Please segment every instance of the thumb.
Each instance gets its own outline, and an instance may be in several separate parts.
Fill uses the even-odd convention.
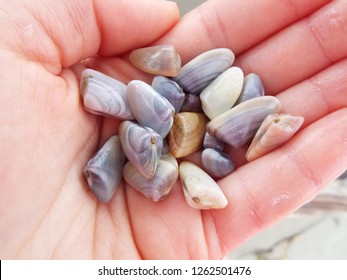
[[[69,67],[82,59],[96,55],[108,56],[121,54],[137,47],[149,44],[164,34],[178,21],[179,15],[177,6],[174,2],[161,0],[120,0],[116,1],[110,0],[87,0],[83,1],[73,0],[63,0],[58,2],[54,0],[36,0],[32,1],[6,1],[3,8],[6,12],[0,21],[0,38],[6,38],[5,44],[6,48],[31,60],[41,62],[54,74],[58,74],[62,67]]]

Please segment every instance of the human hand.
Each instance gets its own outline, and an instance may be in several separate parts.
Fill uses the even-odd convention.
[[[263,79],[266,93],[277,96],[282,102],[284,112],[297,113],[305,117],[304,127],[290,142],[273,152],[251,163],[244,163],[244,151],[229,150],[238,167],[236,171],[219,182],[229,201],[228,207],[222,210],[200,211],[190,208],[185,202],[181,188],[177,182],[168,198],[158,203],[150,202],[130,187],[122,185],[108,204],[99,203],[88,191],[82,173],[83,166],[106,138],[117,131],[117,121],[91,115],[83,110],[79,93],[79,75],[85,64],[126,82],[139,77],[149,81],[150,77],[134,69],[123,54],[135,48],[150,44],[169,29],[177,21],[177,10],[159,6],[160,1],[93,1],[64,1],[60,7],[52,1],[47,0],[45,5],[40,1],[23,4],[13,1],[3,5],[6,12],[1,18],[1,82],[0,177],[4,180],[1,185],[0,248],[1,258],[86,258],[117,259],[220,258],[252,235],[284,217],[314,197],[320,188],[343,172],[347,165],[347,105],[346,50],[347,4],[343,1],[289,1],[264,0],[254,1],[218,0],[210,1],[190,13],[167,34],[154,44],[169,43],[175,45],[185,62],[203,51],[218,47],[230,47],[237,56],[236,64],[246,72],[255,72]],[[77,62],[97,54],[103,55],[81,63]]]

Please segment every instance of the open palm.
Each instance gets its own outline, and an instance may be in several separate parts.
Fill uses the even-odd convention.
[[[346,58],[347,2],[339,1],[215,0],[209,1],[186,16],[177,25],[178,15],[175,6],[154,0],[110,1],[61,1],[45,0],[23,1],[2,1],[0,21],[0,125],[0,258],[100,258],[104,259],[169,258],[220,258],[255,233],[276,222],[310,200],[326,183],[335,178],[347,167],[347,62]],[[256,72],[263,80],[267,94],[276,95],[283,103],[283,111],[300,114],[305,117],[304,129],[290,142],[268,155],[249,164],[245,164],[242,151],[229,150],[239,167],[234,173],[219,182],[229,201],[229,206],[223,210],[200,211],[190,208],[185,202],[178,182],[167,199],[157,203],[151,202],[128,186],[122,185],[108,204],[99,203],[88,190],[82,172],[83,166],[106,138],[117,131],[117,121],[91,115],[83,110],[79,93],[79,75],[86,65],[113,76],[125,82],[135,78],[150,79],[129,65],[125,54],[132,49],[154,43],[167,43],[175,45],[185,62],[203,51],[218,47],[229,47],[237,54],[236,64],[246,72]]]

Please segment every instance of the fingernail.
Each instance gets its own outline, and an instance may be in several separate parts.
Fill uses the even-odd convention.
[[[179,11],[178,5],[175,1],[169,0],[156,0],[158,3],[161,2],[160,4],[167,7],[170,7],[170,9],[177,9],[175,10]]]
[[[169,0],[158,0],[156,1],[161,2],[160,4],[164,7],[168,9],[168,10],[172,10],[172,12],[174,11],[178,16],[176,17],[180,17],[180,12],[177,2]]]

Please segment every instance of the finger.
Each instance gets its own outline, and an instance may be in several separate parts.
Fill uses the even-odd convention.
[[[106,56],[119,54],[140,46],[146,45],[155,40],[168,30],[178,19],[178,12],[177,5],[171,1],[153,0],[134,0],[130,1],[122,0],[118,1],[106,0],[73,1],[67,0],[58,2],[46,0],[44,6],[41,1],[37,0],[20,4],[16,1],[8,1],[2,9],[7,11],[0,26],[0,33],[6,47],[30,59],[44,63],[47,68],[56,73],[60,72],[61,67],[68,67],[83,59],[97,54]]]
[[[251,72],[259,73],[264,82],[265,88],[267,94],[276,94],[301,81],[313,75],[337,61],[346,57],[347,53],[346,47],[347,41],[346,31],[347,23],[347,1],[334,1],[310,16],[287,28],[249,51],[238,58],[236,65],[240,66],[246,73]]]
[[[347,107],[347,75],[346,77],[347,69],[347,58],[342,61],[335,64],[314,76],[292,87],[276,96],[281,101],[282,107],[281,111],[284,113],[292,113],[300,115],[305,118],[304,127],[316,121],[334,111]]]
[[[310,14],[330,1],[328,0],[306,1],[295,0],[287,1],[265,0],[246,0],[242,1],[234,0],[212,0],[206,2],[185,16],[177,26],[173,29],[157,43],[170,43],[176,46],[182,56],[183,61],[187,61],[203,51],[218,47],[226,47],[230,48],[237,54],[242,52],[265,39],[276,32],[289,25]]]
[[[198,8],[187,15],[166,35],[154,44],[172,44],[176,46],[184,62],[205,50],[223,46],[231,48],[237,54],[271,35],[286,26],[298,20],[314,11],[330,1],[326,0],[314,1],[304,1],[294,0],[289,2],[285,1],[266,0],[258,1],[247,0],[245,1],[216,0],[206,2]],[[89,61],[89,66],[126,82],[132,78],[139,77],[149,82],[151,77],[146,76],[135,70],[127,63],[118,58],[99,58]],[[256,32],[250,33],[249,30],[253,30],[256,26]],[[129,77],[129,73],[135,74]]]
[[[313,198],[318,191],[344,171],[347,166],[347,109],[343,109],[331,114],[306,128],[291,141],[274,152],[240,168],[228,177],[219,182],[229,200],[229,206],[221,211],[211,212],[214,219],[213,225],[216,229],[225,253],[243,242],[257,232],[275,223]]]
[[[229,205],[224,210],[206,211],[198,211],[189,207],[186,203],[183,195],[182,186],[176,185],[169,196],[163,201],[156,203],[149,201],[130,187],[126,188],[129,209],[135,241],[139,250],[144,258],[172,258],[177,259],[220,258],[257,232],[273,224],[299,207],[314,197],[317,192],[328,182],[342,173],[347,165],[347,109],[343,109],[330,115],[305,129],[290,142],[276,151],[240,168],[231,175],[219,182],[229,201]]]
[[[347,108],[347,78],[346,74],[347,70],[347,59],[342,61],[331,66],[310,78],[275,96],[281,101],[281,113],[285,113],[299,115],[304,117],[304,123],[301,129],[307,126],[333,112],[343,108]],[[248,147],[246,146],[237,149],[227,146],[226,150],[231,156],[237,167],[246,164],[245,154]]]
[[[201,258],[206,259],[210,257],[205,242],[204,229],[199,211],[188,206],[183,195],[181,184],[176,184],[173,188],[168,197],[161,201],[155,203],[147,199],[141,194],[134,190],[131,186],[127,185],[126,189],[127,193],[127,201],[133,232],[134,239],[141,256],[145,259],[194,259]]]

